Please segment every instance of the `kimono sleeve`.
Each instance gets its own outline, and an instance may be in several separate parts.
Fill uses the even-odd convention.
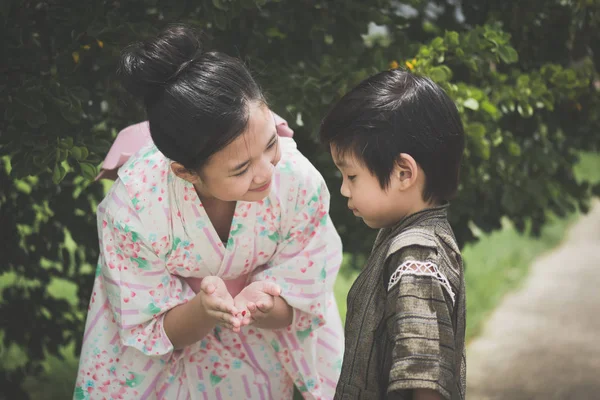
[[[101,259],[98,273],[105,286],[108,299],[108,307],[112,312],[122,344],[136,349],[149,356],[159,356],[170,355],[174,347],[165,333],[163,324],[165,312],[193,298],[195,294],[185,282],[176,276],[169,273],[162,258],[154,251],[150,237],[156,235],[143,226],[137,214],[127,203],[129,201],[125,191],[118,187],[109,194],[111,201],[99,207],[98,217]]]
[[[252,280],[269,280],[278,283],[282,289],[281,295],[293,309],[293,322],[286,328],[272,331],[266,330],[263,333],[276,352],[279,360],[305,399],[333,399],[338,374],[334,371],[323,371],[323,352],[329,351],[337,352],[337,345],[327,345],[324,333],[338,330],[341,337],[342,330],[333,293],[333,285],[342,260],[342,244],[328,213],[329,201],[329,194],[324,183],[311,191],[307,190],[305,196],[301,196],[296,205],[292,204],[285,224],[277,251],[266,267],[253,275]],[[342,357],[341,347],[335,357]]]
[[[450,399],[457,378],[455,374],[455,358],[462,354],[455,354],[455,335],[451,317],[453,310],[454,295],[451,286],[437,263],[434,249],[412,245],[389,257],[387,265],[388,271],[392,272],[388,283],[388,306],[393,310],[393,317],[388,320],[388,334],[393,344],[391,369],[389,373],[388,394],[410,394],[406,391],[417,389],[431,389],[436,391],[446,399]]]
[[[333,287],[342,259],[342,247],[341,240],[329,216],[329,193],[324,181],[313,190],[300,197],[295,210],[289,210],[288,213],[293,213],[288,223],[283,225],[282,239],[278,246],[277,252],[264,269],[260,270],[252,276],[251,281],[266,280],[274,281],[282,287],[281,295],[294,310],[294,322],[299,330],[300,336],[308,334],[325,323],[325,312],[329,295],[333,291]]]

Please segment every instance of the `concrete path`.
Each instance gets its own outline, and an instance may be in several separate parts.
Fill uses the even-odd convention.
[[[517,400],[600,399],[600,202],[596,201],[589,213],[581,218],[566,234],[564,242],[556,249],[537,260],[532,267],[530,274],[519,291],[507,296],[493,313],[484,328],[482,334],[469,345],[467,352],[467,400],[491,400],[502,399]]]

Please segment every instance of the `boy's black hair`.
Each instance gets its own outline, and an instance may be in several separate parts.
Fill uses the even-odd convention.
[[[383,190],[390,185],[390,177],[400,153],[410,154],[422,168],[425,174],[424,200],[447,201],[455,195],[458,185],[461,160],[464,147],[464,130],[455,104],[443,90],[428,78],[418,76],[403,70],[389,70],[377,74],[363,81],[343,97],[326,116],[320,127],[320,141],[327,146],[334,144],[339,156],[350,154],[363,164],[378,180]]]

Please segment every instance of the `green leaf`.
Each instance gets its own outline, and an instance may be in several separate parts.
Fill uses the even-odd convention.
[[[80,148],[76,146],[75,146],[71,149],[71,153],[76,160],[82,160],[82,152]]]
[[[513,156],[518,157],[521,155],[521,149],[519,145],[515,142],[510,142],[508,145],[508,149],[509,153]]]
[[[517,107],[517,110],[522,117],[528,118],[532,116],[534,111],[533,107],[532,106],[528,104],[524,104],[524,105],[519,104]]]
[[[59,145],[60,148],[63,149],[70,149],[73,147],[74,141],[72,137],[67,137],[60,140]]]
[[[63,180],[66,175],[66,170],[60,163],[56,163],[53,172],[52,179],[53,183],[57,185]]]
[[[66,160],[68,156],[68,150],[59,148],[57,148],[56,151],[56,156],[57,162],[61,162]]]
[[[83,162],[84,163],[80,163],[80,168],[83,175],[86,179],[90,180],[94,180],[97,175],[97,170],[95,166],[89,163]]]
[[[451,78],[452,74],[452,71],[446,66],[438,66],[430,69],[428,74],[431,79],[437,83],[442,83],[447,81]]]
[[[468,68],[476,72],[478,72],[479,68],[477,63],[474,59],[470,58],[470,59],[465,60],[465,63]]]
[[[495,118],[499,116],[499,112],[495,105],[486,100],[481,103],[481,108],[490,115]]]
[[[436,37],[436,38],[432,40],[431,45],[432,48],[436,50],[439,50],[443,48],[444,46],[444,42],[443,38],[439,37]]]
[[[494,31],[489,31],[484,34],[484,36],[485,38],[496,46],[500,46],[500,43],[499,43],[501,40],[497,33]]]
[[[85,160],[88,156],[89,152],[86,147],[74,146],[71,148],[71,152],[73,156],[76,160],[81,161]]]
[[[525,87],[530,85],[530,79],[528,75],[522,74],[524,75],[520,75],[517,79],[517,86],[523,86]]]
[[[470,98],[463,102],[464,107],[468,108],[472,110],[477,111],[479,108],[479,102],[476,100],[472,98]]]
[[[485,136],[486,130],[485,126],[481,123],[477,122],[472,123],[468,124],[466,130],[468,135],[476,139],[481,139]]]
[[[278,29],[278,27],[270,27],[266,32],[267,37],[282,39],[285,39],[287,36]]]
[[[508,64],[513,63],[518,61],[518,55],[517,51],[513,48],[509,46],[501,46],[497,48],[498,54],[502,60],[503,61]]]
[[[446,43],[449,45],[454,46],[458,46],[459,44],[459,34],[456,32],[452,31],[448,31],[447,33],[446,31]]]

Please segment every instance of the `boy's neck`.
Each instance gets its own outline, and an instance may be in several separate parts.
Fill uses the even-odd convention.
[[[441,206],[443,203],[432,200],[428,201],[420,200],[422,201],[418,202],[412,207],[397,221],[391,226],[393,226],[404,220],[408,217],[421,211],[436,207]]]

